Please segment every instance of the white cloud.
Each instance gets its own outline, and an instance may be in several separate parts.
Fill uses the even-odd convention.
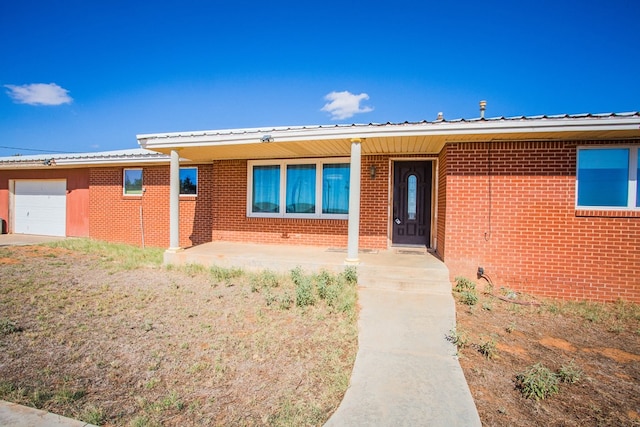
[[[358,113],[364,113],[373,111],[373,107],[361,106],[360,103],[364,100],[368,100],[369,98],[368,94],[364,93],[357,95],[353,94],[348,91],[336,92],[335,91],[326,95],[324,99],[328,101],[320,111],[325,111],[331,114],[331,119],[336,120],[349,118]]]
[[[3,85],[8,89],[7,94],[17,103],[39,106],[44,105],[51,106],[71,103],[73,100],[68,94],[69,91],[61,87],[54,83],[47,84],[39,83],[34,84],[16,85]]]

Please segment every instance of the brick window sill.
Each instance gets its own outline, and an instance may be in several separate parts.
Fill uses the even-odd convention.
[[[576,217],[592,217],[615,218],[640,218],[640,210],[598,210],[578,209],[574,212]]]

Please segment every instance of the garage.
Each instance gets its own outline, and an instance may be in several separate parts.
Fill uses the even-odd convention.
[[[14,233],[59,236],[66,236],[66,192],[67,185],[66,180],[16,180],[14,190],[15,197],[14,202]]]

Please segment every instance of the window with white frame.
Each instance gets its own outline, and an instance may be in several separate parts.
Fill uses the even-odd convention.
[[[140,168],[133,168],[129,169],[123,169],[123,195],[131,195],[138,196],[142,195],[143,191],[143,170]]]
[[[339,158],[337,159],[318,159],[267,161],[253,161],[248,163],[247,216],[266,217],[325,218],[345,219],[348,217],[350,168],[349,159]]]
[[[180,195],[197,195],[198,171],[197,167],[181,167],[179,171],[180,189]]]
[[[577,182],[576,189],[577,197],[576,204],[578,208],[615,209],[640,209],[640,186],[638,186],[638,177],[640,173],[640,149],[636,146],[617,146],[615,147],[588,147],[578,148],[577,157]]]

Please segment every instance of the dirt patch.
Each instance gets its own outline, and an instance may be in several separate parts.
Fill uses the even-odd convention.
[[[617,348],[585,348],[581,351],[597,353],[609,358],[618,363],[624,364],[632,362],[636,362],[640,361],[640,354],[634,354],[621,350]]]
[[[175,271],[162,268],[138,268],[125,272],[105,256],[87,255],[59,248],[37,247],[16,247],[2,250],[0,256],[13,262],[0,265],[0,318],[11,319],[22,331],[0,336],[0,398],[38,407],[52,412],[103,425],[300,425],[302,420],[309,425],[322,425],[339,404],[348,384],[357,348],[356,316],[329,305],[323,300],[305,307],[295,307],[295,290],[284,283],[274,284],[271,277],[267,287],[249,277],[197,269]]]
[[[466,334],[468,344],[459,351],[461,364],[484,426],[526,426],[537,425],[560,426],[611,425],[640,426],[640,306],[621,303],[609,304],[564,303],[550,300],[539,300],[540,306],[530,306],[513,303],[478,292],[479,301],[472,306],[457,302],[457,332]],[[536,363],[541,363],[557,374],[562,368],[577,367],[581,372],[577,383],[559,383],[559,392],[543,400],[526,399],[516,387],[516,375]],[[480,353],[479,344],[489,340],[495,342],[497,350],[491,359]],[[517,295],[517,300],[531,300]]]
[[[572,344],[567,341],[563,339],[551,337],[543,337],[539,342],[541,345],[562,350],[566,352],[575,352],[576,348]]]

